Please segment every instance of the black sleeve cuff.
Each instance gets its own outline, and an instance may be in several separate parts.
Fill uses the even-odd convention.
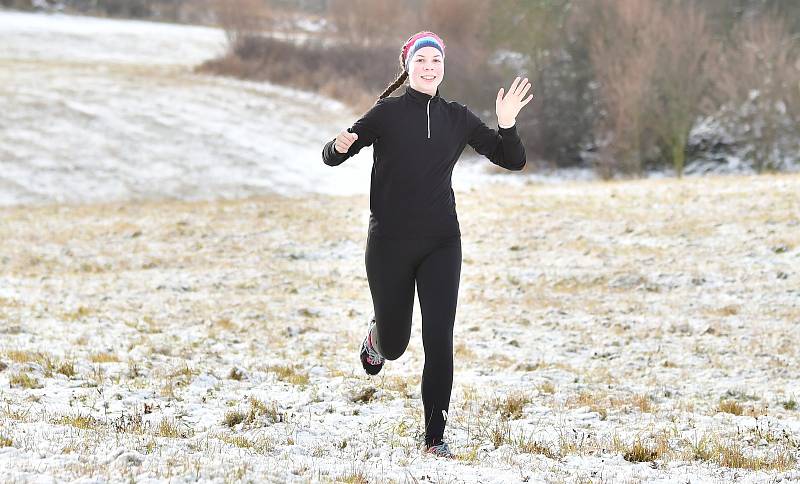
[[[515,124],[508,128],[503,128],[498,125],[498,133],[502,135],[513,134],[517,134],[516,123]]]

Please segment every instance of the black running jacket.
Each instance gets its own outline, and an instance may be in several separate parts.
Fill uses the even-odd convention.
[[[467,144],[495,164],[509,170],[521,170],[526,162],[526,154],[515,126],[494,130],[485,125],[467,106],[441,98],[438,89],[434,96],[416,90],[407,85],[404,95],[382,98],[347,131],[357,133],[358,137],[345,154],[335,150],[335,138],[324,145],[322,153],[324,163],[331,166],[339,165],[366,146],[373,145],[374,154],[371,178],[369,235],[387,238],[407,238],[461,235],[456,210],[456,204],[451,182],[453,168]]]

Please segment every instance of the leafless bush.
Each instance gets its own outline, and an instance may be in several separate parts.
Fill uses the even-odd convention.
[[[659,48],[656,29],[664,22],[662,10],[654,1],[597,0],[583,12],[596,25],[589,37],[589,54],[599,86],[600,97],[605,111],[596,121],[597,133],[601,151],[597,167],[603,176],[609,176],[616,170],[631,173],[642,173],[642,139],[644,128],[644,106],[652,92],[653,73],[657,67]]]
[[[230,53],[224,57],[204,63],[198,69],[202,71],[250,79],[262,80],[322,93],[349,103],[360,109],[368,108],[374,103],[392,75],[396,61],[396,48],[372,47],[368,48],[343,45],[332,48],[310,43],[300,44],[267,37],[248,36],[242,38]]]
[[[722,106],[719,114],[727,128],[745,148],[745,156],[751,159],[758,171],[781,168],[781,159],[786,153],[797,149],[796,141],[800,133],[800,64],[797,41],[793,40],[784,20],[774,15],[767,14],[744,20],[735,28],[730,45],[720,58],[715,76],[715,83],[718,105]]]
[[[269,30],[271,22],[270,10],[261,0],[212,0],[211,7],[220,26],[225,32],[230,45],[235,48],[242,40],[249,36],[255,36]]]
[[[374,103],[380,93],[396,76],[400,67],[398,59],[403,41],[419,30],[433,30],[442,35],[447,45],[447,63],[445,81],[453,77],[452,87],[444,86],[448,97],[465,102],[469,99],[485,99],[485,105],[494,108],[494,96],[501,83],[484,67],[489,51],[484,44],[486,6],[479,0],[427,0],[415,10],[401,4],[361,0],[333,1],[329,3],[329,18],[334,27],[326,40],[320,37],[307,42],[277,40],[269,36],[264,23],[255,21],[253,0],[237,0],[241,5],[235,8],[222,0],[218,0],[222,4],[219,17],[231,40],[231,49],[224,58],[205,63],[200,70],[253,79],[260,79],[315,91],[338,98],[353,105],[357,109],[366,109]]]
[[[596,135],[601,147],[598,169],[602,175],[609,176],[614,172],[641,174],[647,163],[655,165],[669,164],[680,176],[685,164],[685,152],[690,129],[701,111],[702,99],[707,95],[710,84],[707,75],[709,59],[717,48],[707,28],[703,13],[692,3],[666,5],[654,0],[596,0],[591,8],[586,10],[594,26],[590,35],[589,54],[599,88],[600,98],[604,111],[596,120]]]
[[[406,38],[402,35],[412,26],[412,10],[402,2],[392,2],[368,0],[331,0],[328,5],[328,16],[335,29],[333,33],[339,42],[350,45],[368,48],[378,46],[396,45],[399,54],[399,44]]]
[[[33,1],[31,0],[0,0],[0,6],[10,8],[24,10],[29,10],[34,8]]]
[[[680,177],[684,171],[687,142],[692,126],[703,109],[702,101],[710,94],[711,81],[709,68],[712,60],[718,56],[719,46],[712,37],[707,27],[704,13],[692,4],[684,5],[678,5],[662,11],[662,20],[653,30],[653,41],[657,48],[657,64],[653,74],[651,96],[643,107],[645,111],[645,131],[648,144],[652,143],[660,149],[659,158],[671,166]]]

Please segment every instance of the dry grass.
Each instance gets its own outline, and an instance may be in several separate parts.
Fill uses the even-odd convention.
[[[381,390],[399,392],[403,397],[410,398],[420,386],[421,380],[419,376],[409,377],[390,375],[382,379],[380,386]]]
[[[228,374],[228,378],[231,379],[239,381],[243,380],[245,376],[243,371],[240,369],[236,367],[232,367]]]
[[[260,454],[267,454],[275,450],[275,442],[267,438],[260,438],[252,439],[239,435],[234,435],[224,434],[222,435],[215,435],[214,437],[227,444],[243,449],[249,449]]]
[[[377,389],[371,386],[367,386],[362,388],[355,391],[351,396],[350,401],[356,403],[366,403],[375,400],[377,397]]]
[[[640,439],[636,439],[631,445],[623,450],[623,455],[624,459],[630,462],[650,462],[654,461],[660,457],[660,453],[656,449],[644,444]]]
[[[459,341],[454,343],[454,358],[456,358],[460,361],[470,361],[475,360],[477,356],[475,352],[471,349],[467,343],[463,341]]]
[[[74,361],[62,361],[56,369],[57,373],[62,374],[69,378],[73,378],[77,375],[76,371],[74,367]]]
[[[84,430],[98,430],[103,428],[103,423],[91,416],[77,415],[66,415],[53,420],[53,423],[59,425],[69,425],[76,428]]]
[[[784,471],[794,468],[797,462],[792,452],[786,448],[779,448],[770,455],[746,453],[740,442],[734,440],[730,441],[724,440],[715,434],[706,434],[691,445],[690,458],[714,463],[724,467],[754,470],[768,470]]]
[[[247,417],[246,413],[239,411],[230,411],[225,414],[223,420],[223,424],[229,427],[233,427],[245,421]]]
[[[226,412],[222,422],[225,425],[231,428],[243,423],[245,427],[255,427],[269,423],[276,423],[286,421],[286,415],[282,412],[278,410],[277,403],[273,402],[268,404],[254,397],[250,397],[248,401],[248,408],[244,410],[234,410]]]
[[[511,419],[513,420],[522,418],[523,409],[527,404],[532,402],[532,398],[527,394],[523,392],[516,392],[498,399],[495,404],[499,412],[501,418],[506,420]]]
[[[728,413],[739,416],[744,414],[744,409],[742,405],[738,402],[734,400],[724,400],[719,403],[718,407],[718,411]]]
[[[614,400],[609,401],[609,398],[607,394],[603,392],[593,392],[583,390],[576,396],[568,399],[567,404],[571,407],[579,407],[588,406],[590,411],[598,413],[600,416],[601,420],[606,420],[608,413],[608,408],[612,407]]]
[[[545,381],[537,386],[537,388],[540,392],[544,394],[548,394],[553,395],[556,391],[556,387],[554,383],[550,381]]]
[[[11,387],[23,388],[28,389],[36,389],[43,388],[43,385],[35,378],[24,372],[20,372],[11,376],[9,380]]]
[[[547,445],[540,442],[536,441],[531,437],[526,437],[522,432],[513,440],[514,444],[519,451],[524,453],[537,454],[542,455],[551,459],[557,459],[558,457],[554,451]]]
[[[173,419],[167,418],[160,419],[160,421],[155,430],[158,436],[170,438],[185,438],[191,436],[192,432],[190,431],[182,431],[177,423]]]
[[[457,369],[448,432],[460,462],[469,466],[505,465],[507,461],[554,459],[548,466],[562,472],[564,456],[598,456],[610,449],[633,462],[659,462],[657,474],[667,473],[661,461],[688,460],[690,470],[730,476],[731,468],[750,479],[755,469],[780,471],[790,465],[797,446],[778,432],[744,431],[740,447],[731,445],[743,416],[762,414],[768,406],[782,431],[797,409],[791,379],[782,372],[797,354],[790,343],[796,335],[794,301],[781,297],[793,281],[747,270],[754,254],[787,272],[794,252],[772,251],[773,241],[759,239],[764,227],[787,234],[794,226],[785,211],[750,206],[798,199],[800,177],[751,178],[523,186],[510,198],[506,189],[491,187],[458,195],[465,255],[456,348]],[[365,377],[354,357],[352,321],[360,319],[371,301],[362,266],[364,197],[284,199],[270,196],[241,200],[10,208],[0,209],[14,230],[0,224],[0,240],[12,241],[4,273],[40,284],[59,298],[78,289],[75,260],[41,252],[41,247],[67,242],[103,256],[108,272],[83,274],[83,281],[107,285],[107,302],[86,295],[67,324],[66,338],[43,329],[33,350],[25,332],[2,334],[8,379],[19,373],[44,383],[49,372],[70,377],[77,417],[56,417],[54,431],[82,437],[62,440],[57,448],[81,458],[96,454],[112,435],[151,457],[183,444],[202,454],[225,446],[232,476],[240,464],[294,441],[309,418],[332,435],[308,449],[316,458],[337,461],[360,457],[366,445],[359,432],[329,424],[343,414],[360,422],[374,422],[374,409],[401,408],[402,419],[375,424],[408,467],[414,462],[413,445],[423,432],[419,373],[425,358],[415,334],[408,353],[377,378]],[[0,433],[22,447],[15,427],[41,422],[46,398],[19,385],[10,388],[0,413],[8,424]],[[742,380],[747,393],[736,391],[709,400],[709,371],[736,379],[742,368],[766,378],[779,397],[768,397],[763,384]],[[226,433],[192,440],[181,415],[197,402],[221,410],[212,423]],[[2,307],[12,320],[45,319],[46,300],[32,296]],[[142,390],[152,397],[139,415],[112,415],[117,397]],[[702,437],[712,412],[729,412],[713,419],[720,434],[694,442],[670,428],[694,426]],[[119,324],[119,340],[107,341],[94,332],[93,316],[100,313]],[[263,396],[295,389],[304,396],[289,410]],[[725,294],[745,290],[757,296],[778,283],[780,290],[742,305]],[[48,234],[36,228],[65,221],[82,229]],[[608,446],[613,429],[642,434]],[[159,457],[155,477],[167,479],[167,461]],[[109,402],[109,419],[96,422],[85,414],[96,416]],[[300,480],[313,477],[297,464]],[[508,374],[523,384],[509,389]],[[223,476],[200,465],[211,479]],[[703,293],[704,304],[686,305]],[[496,358],[498,341],[504,343],[502,358]],[[141,268],[157,258],[161,267]],[[747,185],[746,195],[729,189]],[[126,232],[110,234],[116,223]],[[487,247],[506,247],[501,255]]]
[[[340,482],[350,484],[369,484],[370,482],[369,477],[361,471],[353,471],[346,473],[337,479],[336,482]]]
[[[302,371],[298,366],[286,365],[275,365],[267,368],[267,371],[273,372],[277,377],[281,381],[295,385],[306,386],[310,380],[308,374]]]
[[[93,353],[90,357],[90,361],[94,363],[115,363],[121,361],[115,354],[106,352],[100,352],[98,353]]]
[[[11,361],[19,363],[35,362],[39,362],[44,360],[47,356],[43,353],[24,350],[9,350],[5,352],[7,358]]]
[[[655,407],[649,395],[639,394],[632,397],[632,404],[642,412],[649,413],[655,413]]]

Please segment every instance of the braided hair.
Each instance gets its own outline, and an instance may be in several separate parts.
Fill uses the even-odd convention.
[[[399,87],[404,84],[404,83],[408,77],[408,73],[403,67],[403,72],[389,85],[379,97],[379,100],[389,96],[393,92]]]

